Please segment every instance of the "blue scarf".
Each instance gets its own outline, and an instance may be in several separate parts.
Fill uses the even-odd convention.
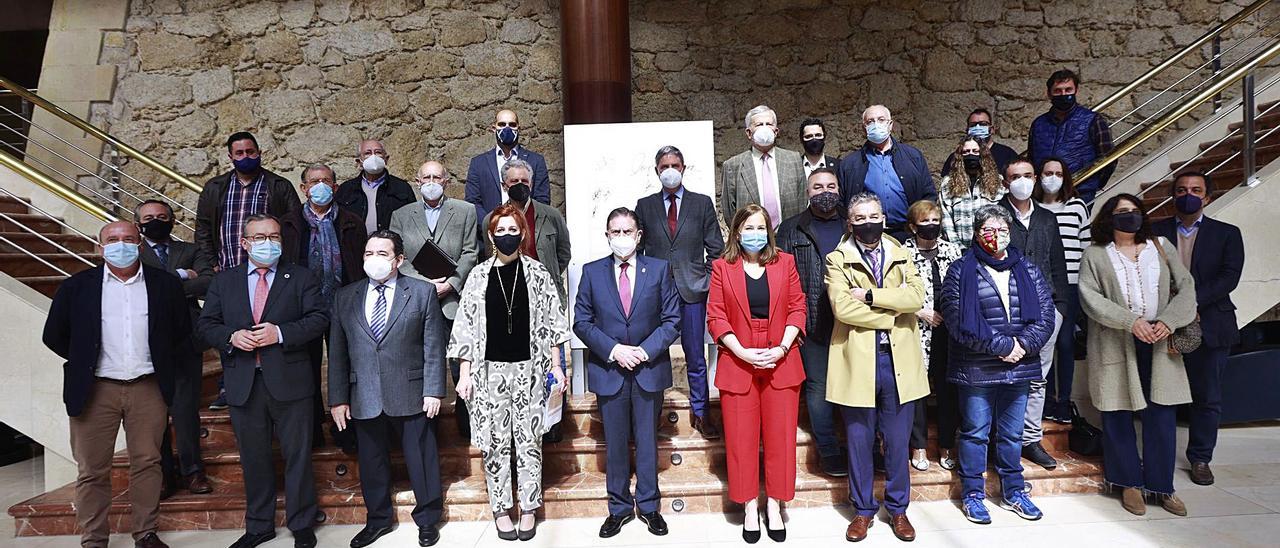
[[[1035,282],[1030,275],[1023,253],[1016,248],[1007,247],[1005,259],[997,259],[982,249],[975,242],[959,261],[961,265],[960,292],[960,326],[948,326],[957,331],[968,340],[990,340],[994,334],[982,311],[978,295],[979,269],[988,266],[998,271],[1012,270],[1011,277],[1019,291],[1018,319],[1025,324],[1031,324],[1041,319]],[[1014,320],[1011,309],[1010,320]]]
[[[309,238],[308,268],[321,279],[321,298],[324,305],[331,305],[336,291],[341,285],[343,274],[339,243],[333,221],[338,214],[335,205],[324,218],[318,218],[312,209],[307,204],[303,204],[303,216],[310,227]]]

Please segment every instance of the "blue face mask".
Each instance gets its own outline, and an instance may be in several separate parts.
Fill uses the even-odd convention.
[[[333,189],[327,184],[315,184],[309,188],[308,194],[311,202],[315,205],[323,207],[329,204],[333,198]]]
[[[246,157],[234,160],[233,159],[233,164],[236,170],[241,173],[254,173],[260,168],[260,157]]]
[[[110,265],[116,268],[127,268],[131,266],[138,260],[139,252],[139,244],[124,242],[114,242],[103,247],[103,256],[105,261]]]
[[[510,127],[503,127],[497,132],[496,137],[499,144],[506,146],[514,146],[518,140],[518,132],[514,129]]]
[[[280,242],[265,240],[265,241],[252,243],[248,252],[249,256],[257,263],[264,266],[272,266],[276,264],[282,253],[282,247]]]
[[[767,245],[768,241],[767,233],[762,232],[745,232],[741,234],[740,240],[741,244],[746,251],[752,253],[758,253]]]
[[[968,128],[967,133],[970,137],[983,140],[989,138],[990,134],[990,126],[982,125],[973,125]]]
[[[877,123],[868,124],[866,127],[866,131],[868,140],[877,145],[883,143],[888,139],[890,134],[889,124]]]

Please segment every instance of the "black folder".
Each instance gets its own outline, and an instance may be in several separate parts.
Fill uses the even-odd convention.
[[[448,278],[455,274],[457,265],[455,261],[431,240],[427,240],[411,262],[414,268],[424,277],[430,279]]]

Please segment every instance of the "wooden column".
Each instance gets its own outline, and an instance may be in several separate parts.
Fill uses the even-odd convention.
[[[628,3],[624,0],[561,0],[561,24],[563,124],[631,122],[631,53],[629,39],[629,24]]]

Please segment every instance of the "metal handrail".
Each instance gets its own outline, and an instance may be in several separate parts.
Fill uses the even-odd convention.
[[[148,166],[190,190],[197,193],[201,192],[203,187],[132,147],[80,118],[73,115],[56,105],[31,92],[10,80],[0,76],[0,88],[6,89],[101,141],[110,144],[126,155]]]
[[[97,239],[88,235],[41,208],[29,200],[18,196],[4,187],[0,187],[0,192],[16,200],[26,206],[29,210],[34,211],[54,222],[58,224],[72,235],[77,235],[95,245],[99,243]]]
[[[62,275],[70,277],[71,274],[36,254],[16,244],[0,233],[0,241],[14,248],[33,259],[58,272]],[[75,255],[78,259],[85,260],[81,257]],[[94,266],[91,262],[89,266]]]
[[[57,248],[65,254],[73,256],[89,266],[96,266],[78,253],[67,248],[10,216],[9,214],[0,212],[0,217],[6,220],[43,241]],[[13,247],[26,251],[25,249],[15,244],[11,243]],[[91,240],[96,246],[98,242]]]
[[[1204,46],[1245,19],[1259,11],[1272,0],[1258,0],[1229,18],[1221,24],[1203,35],[1161,63],[1110,95],[1095,104],[1093,108],[1096,112],[1101,112],[1121,99],[1130,94],[1160,73],[1183,60],[1187,55],[1198,51]]]
[[[80,209],[104,222],[111,222],[119,220],[115,215],[98,204],[70,188],[4,151],[0,149],[0,164],[17,172],[35,184],[69,202]]]

